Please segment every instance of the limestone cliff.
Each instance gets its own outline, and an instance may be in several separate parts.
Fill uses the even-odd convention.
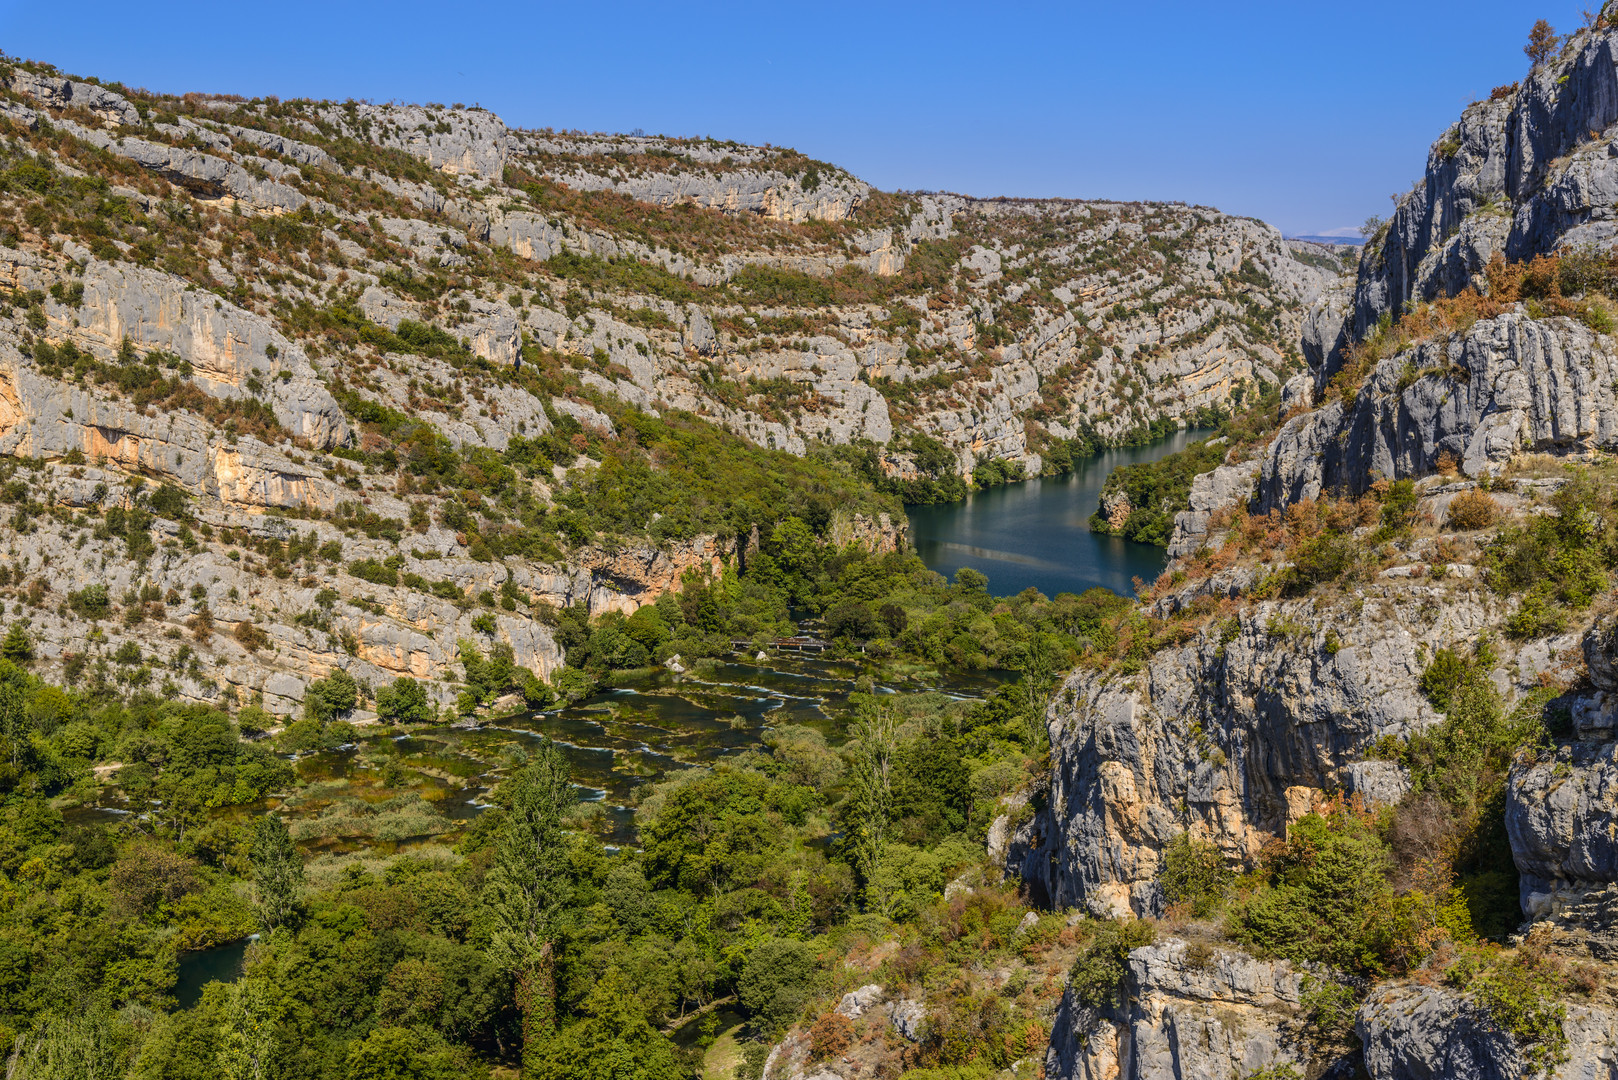
[[[1439,649],[1487,658],[1486,682],[1507,708],[1554,694],[1561,726],[1515,756],[1503,807],[1524,923],[1507,943],[1525,963],[1586,972],[1584,988],[1556,999],[1550,1017],[1561,1059],[1533,1059],[1539,1043],[1464,977],[1444,977],[1445,958],[1364,992],[1354,1017],[1359,1049],[1327,1062],[1297,1051],[1296,1008],[1267,964],[1222,956],[1191,991],[1176,942],[1131,953],[1127,1010],[1108,1016],[1072,1009],[1053,1037],[1047,1077],[1246,1076],[1280,1062],[1312,1077],[1335,1068],[1383,1077],[1612,1076],[1618,1056],[1618,1013],[1605,989],[1618,948],[1618,848],[1613,847],[1618,651],[1607,592],[1557,625],[1520,618],[1520,594],[1499,586],[1487,543],[1498,520],[1523,530],[1555,511],[1552,493],[1618,448],[1615,345],[1597,288],[1522,300],[1492,294],[1500,268],[1546,255],[1600,259],[1616,237],[1610,143],[1618,115],[1618,32],[1606,12],[1521,81],[1472,106],[1433,146],[1425,176],[1363,252],[1355,284],[1325,287],[1299,325],[1307,372],[1286,385],[1278,429],[1231,451],[1222,467],[1196,478],[1169,551],[1173,561],[1141,607],[1168,634],[1129,662],[1081,666],[1059,690],[1048,714],[1052,771],[1007,849],[1009,864],[1044,902],[1130,918],[1164,915],[1164,852],[1181,835],[1213,843],[1230,869],[1254,868],[1302,815],[1338,796],[1375,810],[1400,805],[1413,781],[1390,750],[1443,722],[1428,677]],[[1366,576],[1326,591],[1296,585],[1302,545],[1279,557],[1262,537],[1331,506],[1373,505],[1394,480],[1413,480],[1412,530],[1388,545],[1374,515],[1342,526],[1344,541],[1379,553]],[[1450,513],[1457,496],[1488,488],[1488,518],[1463,528]],[[1264,978],[1239,983],[1228,975],[1246,963]],[[1185,1000],[1206,997],[1220,1030]],[[1269,995],[1252,1011],[1254,985]]]

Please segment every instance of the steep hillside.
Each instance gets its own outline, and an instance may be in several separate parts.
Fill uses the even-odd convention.
[[[1127,952],[1099,991],[1076,965],[1047,1060],[1047,1076],[1608,1076],[1618,1055],[1610,864],[1614,575],[1618,568],[1614,316],[1618,302],[1609,147],[1618,117],[1618,24],[1609,7],[1565,40],[1544,31],[1531,74],[1474,105],[1432,146],[1426,176],[1366,246],[1354,285],[1328,290],[1306,315],[1302,344],[1312,370],[1286,385],[1278,410],[1148,477],[1122,477],[1112,491],[1162,492],[1161,480],[1197,471],[1174,522],[1170,563],[1118,640],[1099,636],[1048,712],[1052,764],[1007,859],[1048,903],[1155,924],[1160,944]]]
[[[479,109],[157,95],[62,76],[44,65],[7,61],[0,71],[0,286],[0,447],[11,457],[13,528],[32,537],[6,567],[49,673],[86,654],[86,610],[123,619],[92,655],[129,641],[174,669],[160,679],[186,699],[261,698],[272,712],[295,711],[309,677],[342,667],[372,686],[402,675],[429,681],[440,700],[453,698],[459,640],[511,648],[518,665],[545,679],[563,662],[551,629],[557,609],[632,610],[796,512],[822,537],[867,537],[879,550],[899,543],[898,504],[872,487],[920,498],[959,497],[964,476],[987,482],[1066,468],[1073,456],[1225,411],[1294,370],[1304,308],[1334,276],[1331,257],[1293,251],[1264,224],[1182,205],[997,201],[877,192],[840,169],[787,150],[696,140],[513,130]],[[708,511],[688,513],[689,489],[630,499],[597,479],[625,464],[658,472],[672,458],[649,443],[636,418],[663,416],[706,441],[707,424],[806,463],[757,467],[801,479],[813,507],[747,498],[756,485],[720,482]],[[163,640],[189,631],[210,655],[205,671]],[[108,605],[75,599],[104,586]]]

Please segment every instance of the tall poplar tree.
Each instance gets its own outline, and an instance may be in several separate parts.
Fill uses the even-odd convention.
[[[537,1048],[555,1029],[554,943],[557,917],[572,893],[563,843],[562,816],[575,799],[567,760],[555,743],[544,741],[529,763],[504,785],[507,813],[494,864],[487,875],[484,900],[491,910],[493,925],[489,954],[496,964],[515,975],[516,1003],[523,1016],[524,1052]]]

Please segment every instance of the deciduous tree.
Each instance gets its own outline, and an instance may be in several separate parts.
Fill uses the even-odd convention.
[[[1524,48],[1524,52],[1531,59],[1532,65],[1536,67],[1548,60],[1555,51],[1558,41],[1554,28],[1544,19],[1538,19],[1531,29],[1528,43]]]

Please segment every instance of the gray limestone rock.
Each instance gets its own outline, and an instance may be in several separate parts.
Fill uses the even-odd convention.
[[[328,107],[322,110],[322,118],[354,137],[383,146],[398,149],[424,160],[434,168],[449,175],[487,181],[500,180],[507,160],[509,131],[496,115],[481,109],[426,107],[414,105],[378,105],[363,103],[350,108]]]
[[[716,339],[711,321],[700,308],[693,304],[688,306],[688,317],[683,339],[683,343],[686,348],[693,349],[701,355],[712,356],[716,346]]]
[[[850,991],[843,996],[835,1012],[852,1020],[858,1018],[885,1000],[887,994],[879,984],[869,984]]]
[[[120,94],[99,85],[53,76],[36,74],[23,69],[12,69],[8,85],[11,90],[28,95],[47,107],[57,109],[84,109],[96,114],[105,121],[128,126],[139,126],[142,120],[136,107]]]
[[[1525,1073],[1525,1064],[1511,1038],[1465,997],[1438,987],[1402,986],[1379,990],[1361,1007],[1356,1018],[1356,1031],[1363,1043],[1364,1065],[1372,1080],[1407,1080],[1411,1078],[1455,1080],[1517,1080]]]
[[[1306,372],[1291,377],[1282,388],[1281,409],[1283,414],[1297,410],[1309,409],[1313,404],[1315,396],[1314,375]]]
[[[1124,1008],[1101,1016],[1082,1007],[1068,992],[1059,1007],[1045,1064],[1048,1080],[1241,1080],[1268,1068],[1289,1066],[1313,1076],[1336,1064],[1335,1060],[1312,1061],[1303,1034],[1302,996],[1305,974],[1284,961],[1264,962],[1235,951],[1172,939],[1129,953]]]
[[[1311,306],[1304,320],[1301,336],[1301,348],[1312,372],[1315,392],[1319,394],[1340,368],[1349,342],[1348,317],[1352,299],[1346,286],[1337,285],[1326,290]]]
[[[322,148],[292,139],[280,134],[255,128],[225,124],[219,126],[235,140],[247,141],[259,147],[297,162],[334,172],[342,172],[341,166]]]
[[[1567,318],[1535,320],[1520,311],[1480,321],[1451,340],[1424,344],[1380,362],[1347,409],[1340,399],[1288,422],[1272,442],[1260,482],[1260,508],[1265,511],[1329,490],[1362,493],[1378,475],[1391,479],[1433,473],[1440,456],[1448,452],[1470,477],[1495,473],[1516,453],[1530,449],[1556,453],[1618,446],[1618,361],[1613,340]]]
[[[1587,631],[1582,640],[1582,651],[1593,683],[1598,689],[1609,692],[1618,691],[1618,616],[1609,615],[1600,619]]]
[[[1344,794],[1361,799],[1368,810],[1395,806],[1412,789],[1409,771],[1395,761],[1367,760],[1348,764],[1340,770],[1338,778]]]
[[[1192,554],[1208,541],[1209,523],[1213,513],[1246,504],[1252,497],[1255,483],[1263,464],[1259,459],[1230,465],[1223,465],[1207,473],[1197,475],[1192,481],[1188,509],[1176,515],[1175,530],[1168,546],[1170,559]]]
[[[1424,179],[1402,199],[1385,229],[1365,246],[1356,287],[1353,324],[1358,336],[1367,332],[1382,315],[1397,312],[1410,300],[1428,300],[1482,284],[1481,270],[1496,253],[1518,262],[1569,244],[1610,241],[1618,231],[1613,219],[1618,202],[1618,167],[1604,134],[1618,117],[1618,35],[1608,29],[1578,31],[1555,59],[1535,67],[1516,88],[1495,99],[1471,105],[1431,148]]]
[[[309,201],[303,194],[289,185],[255,176],[242,166],[220,157],[183,147],[174,147],[138,138],[113,138],[106,133],[62,122],[81,137],[164,177],[200,199],[235,198],[257,209],[284,212],[297,211]]]
[[[1230,627],[1216,623],[1191,643],[1155,653],[1137,674],[1121,676],[1080,671],[1065,680],[1048,717],[1052,756],[1051,786],[1043,808],[1016,836],[1007,861],[1049,906],[1083,908],[1098,914],[1156,914],[1163,906],[1157,883],[1163,849],[1184,831],[1217,844],[1233,864],[1249,865],[1315,795],[1352,786],[1374,800],[1393,800],[1403,780],[1368,767],[1348,771],[1380,737],[1421,731],[1439,719],[1418,686],[1432,642],[1467,640],[1502,616],[1489,594],[1446,594],[1442,605],[1425,606],[1435,587],[1411,580],[1379,588],[1365,603],[1316,611],[1308,601],[1250,603]]]
[[[895,1031],[904,1038],[912,1042],[919,1042],[926,1017],[925,1004],[920,999],[901,998],[888,1001],[884,1011]]]
[[[1618,742],[1564,744],[1551,754],[1519,758],[1510,772],[1505,819],[1515,862],[1523,878],[1523,908],[1531,916],[1548,914],[1563,897],[1576,896],[1618,879]]]
[[[115,354],[126,337],[139,347],[176,354],[191,363],[193,381],[208,395],[228,399],[248,396],[255,379],[279,420],[291,433],[321,447],[336,445],[348,439],[348,426],[335,399],[320,382],[300,346],[289,341],[265,317],[244,310],[212,294],[201,292],[160,271],[92,259],[85,269],[83,304],[76,310],[61,309],[59,315],[65,325],[70,319],[80,325],[62,328],[106,357]]]
[[[1464,993],[1442,986],[1395,985],[1374,991],[1357,1013],[1355,1028],[1364,1045],[1364,1069],[1372,1080],[1517,1080],[1530,1074],[1527,1057],[1508,1032]],[[1568,1002],[1562,1025],[1569,1059],[1550,1073],[1551,1080],[1581,1080],[1618,1075],[1618,1013],[1605,1005]]]
[[[870,187],[839,168],[823,165],[779,167],[779,152],[768,148],[734,147],[719,155],[700,145],[642,136],[576,136],[524,133],[510,140],[527,168],[581,191],[608,190],[659,205],[693,204],[732,213],[754,213],[777,220],[800,223],[811,220],[841,221],[849,217],[868,195]],[[649,167],[623,164],[625,155],[668,164]],[[869,254],[887,245],[867,242],[863,249]]]

